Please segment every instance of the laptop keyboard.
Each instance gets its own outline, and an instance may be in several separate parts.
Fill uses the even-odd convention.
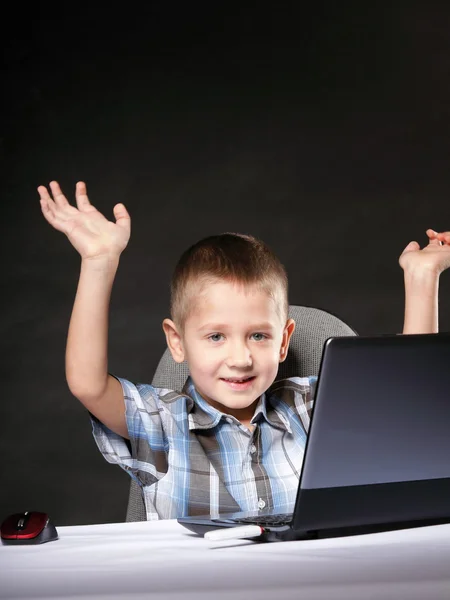
[[[292,513],[288,513],[286,514],[266,515],[246,517],[240,518],[234,518],[233,521],[237,523],[242,523],[253,524],[262,526],[267,525],[278,525],[287,524],[291,523],[292,519]]]

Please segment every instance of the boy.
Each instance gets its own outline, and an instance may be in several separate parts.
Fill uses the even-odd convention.
[[[306,441],[315,377],[295,378],[273,384],[280,362],[285,359],[295,324],[288,316],[288,283],[284,268],[268,247],[250,236],[227,234],[204,239],[183,253],[172,279],[171,318],[162,321],[167,343],[175,362],[188,361],[190,376],[182,390],[163,390],[113,377],[107,371],[107,328],[110,293],[120,257],[130,238],[130,217],[122,203],[114,206],[115,223],[110,222],[90,204],[84,182],[76,183],[76,208],[69,204],[56,181],[51,183],[52,200],[45,186],[38,187],[43,214],[53,227],[65,233],[81,256],[81,272],[69,328],[66,353],[66,375],[70,390],[91,413],[94,437],[105,458],[127,470],[142,489],[148,519],[173,518],[189,515],[242,510],[275,509],[282,513],[292,511]],[[450,265],[450,234],[428,230],[429,244],[421,250],[417,242],[410,242],[399,259],[405,275],[405,310],[404,333],[422,333],[438,331],[438,283],[440,273]]]

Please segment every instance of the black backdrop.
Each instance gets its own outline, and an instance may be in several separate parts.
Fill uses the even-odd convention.
[[[168,311],[168,283],[178,254],[202,236],[225,231],[250,232],[270,243],[285,264],[291,280],[291,302],[317,306],[335,312],[362,334],[399,332],[402,326],[403,282],[397,256],[412,238],[424,243],[426,228],[450,228],[449,199],[450,4],[426,2],[361,3],[328,1],[298,7],[298,3],[238,5],[214,3],[214,8],[188,3],[129,3],[118,10],[74,4],[65,10],[37,3],[28,9],[13,5],[2,36],[1,213],[2,270],[0,446],[1,458],[0,518],[24,508],[48,511],[58,525],[124,520],[129,482],[127,474],[103,461],[94,443],[85,409],[68,392],[64,377],[64,347],[80,259],[63,235],[51,229],[40,213],[36,186],[57,178],[71,198],[76,180],[86,180],[92,202],[109,216],[115,203],[123,200],[132,215],[132,239],[121,261],[111,305],[110,370],[131,380],[149,382],[165,344],[160,323]],[[441,280],[441,329],[450,329],[450,276]]]

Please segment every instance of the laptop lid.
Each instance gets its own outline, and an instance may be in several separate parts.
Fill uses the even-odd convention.
[[[316,395],[292,524],[294,530],[307,531],[385,523],[390,524],[431,519],[450,518],[450,333],[413,335],[389,335],[373,337],[334,337],[325,343],[317,386]]]

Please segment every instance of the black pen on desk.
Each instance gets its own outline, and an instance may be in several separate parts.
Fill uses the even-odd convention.
[[[260,537],[265,531],[262,527],[255,525],[243,525],[245,526],[230,527],[217,529],[209,531],[204,534],[204,538],[211,541],[219,541],[233,539],[240,539]]]

